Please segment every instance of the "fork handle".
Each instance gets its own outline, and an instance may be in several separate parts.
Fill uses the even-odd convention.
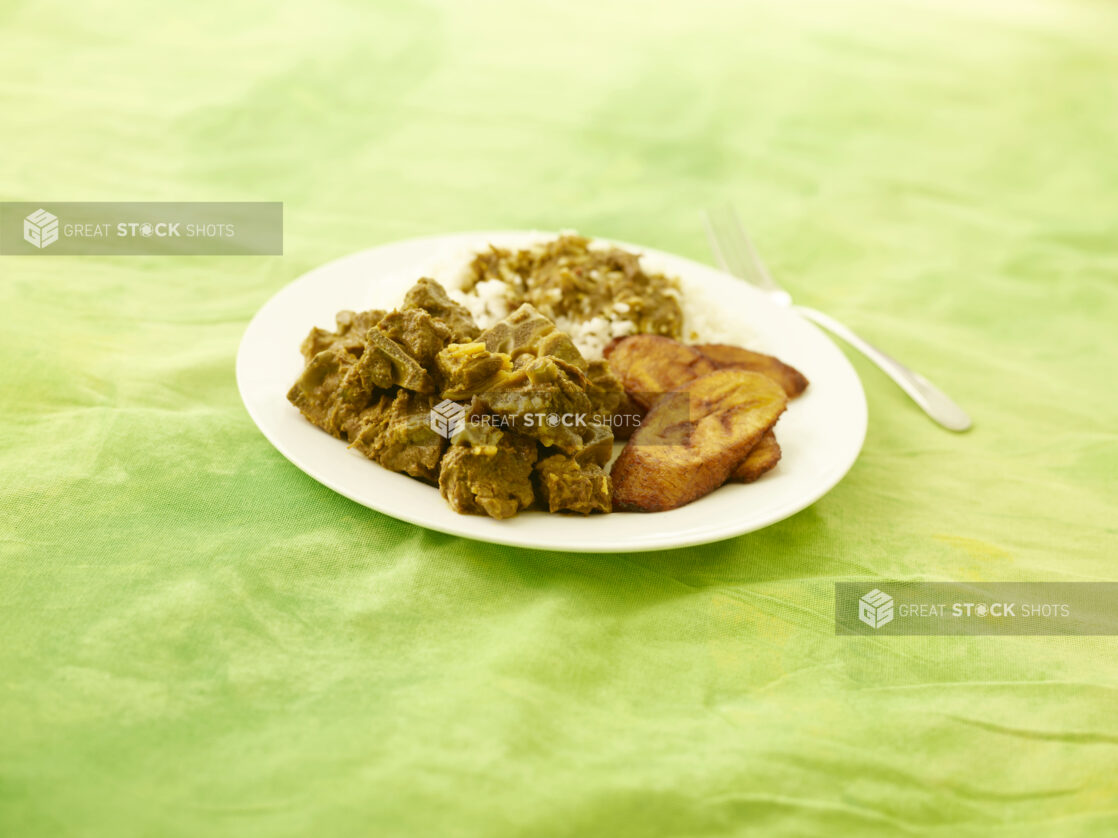
[[[949,430],[960,432],[970,429],[972,422],[967,413],[946,394],[925,378],[863,339],[845,325],[824,313],[807,307],[795,306],[795,310],[803,316],[821,326],[861,352],[884,372],[916,402],[930,418]]]

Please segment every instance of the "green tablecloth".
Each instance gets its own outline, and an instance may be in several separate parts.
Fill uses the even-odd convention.
[[[0,198],[7,200],[284,200],[283,257],[1,257],[0,550],[0,834],[5,836],[574,835],[1115,835],[1118,831],[1118,640],[1111,638],[836,638],[831,589],[835,580],[1114,580],[1118,227],[1118,9],[1103,1],[780,3],[194,3],[171,7],[98,1],[75,5],[9,2],[0,7]],[[572,227],[707,259],[698,208],[734,199],[774,269],[803,302],[828,311],[936,380],[974,413],[976,429],[962,437],[939,431],[884,377],[857,356],[872,414],[864,453],[847,478],[815,506],[763,532],[702,548],[634,555],[573,555],[500,548],[415,529],[344,500],[305,476],[276,453],[247,418],[234,385],[233,358],[246,321],[273,292],[304,271],[340,254],[411,235],[466,229]]]

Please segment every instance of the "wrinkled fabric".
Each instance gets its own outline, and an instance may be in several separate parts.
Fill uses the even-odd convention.
[[[1112,835],[1118,832],[1118,639],[1102,637],[835,637],[831,587],[836,580],[1117,580],[1114,545],[1118,232],[1117,7],[1089,0],[655,4],[644,3],[194,4],[174,9],[98,0],[65,8],[10,1],[0,7],[0,186],[4,200],[284,200],[283,257],[0,257],[0,469],[0,834],[7,836],[718,835]],[[575,229],[709,259],[698,209],[733,199],[772,269],[803,303],[829,312],[937,382],[974,414],[974,431],[958,436],[937,429],[873,366],[851,354],[867,390],[871,418],[864,453],[843,482],[809,509],[763,531],[709,546],[645,554],[581,555],[503,548],[421,530],[349,502],[300,473],[269,445],[242,409],[232,372],[238,341],[251,315],[283,285],[326,259],[408,236],[469,229]]]

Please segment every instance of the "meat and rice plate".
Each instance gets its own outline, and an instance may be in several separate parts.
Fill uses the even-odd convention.
[[[796,398],[808,383],[798,371],[767,355],[715,342],[688,346],[680,339],[718,341],[715,331],[697,332],[678,279],[641,267],[641,256],[576,235],[565,235],[521,249],[490,248],[474,254],[449,290],[428,276],[415,282],[396,310],[341,311],[333,331],[314,327],[303,341],[304,369],[287,396],[307,420],[384,467],[435,485],[454,511],[506,518],[528,508],[583,514],[614,510],[661,511],[683,505],[729,481],[752,482],[776,465],[781,453],[772,429],[788,398]],[[614,440],[632,437],[611,470]],[[633,428],[647,412],[648,427]]]

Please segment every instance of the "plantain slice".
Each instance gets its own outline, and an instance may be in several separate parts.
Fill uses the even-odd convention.
[[[809,383],[806,377],[796,369],[773,356],[726,344],[699,344],[691,347],[697,351],[713,366],[720,369],[727,368],[747,370],[761,373],[767,375],[782,386],[789,398],[795,398],[805,390]]]
[[[605,352],[611,370],[620,380],[630,399],[641,408],[647,411],[661,394],[681,388],[698,377],[716,370],[716,365],[696,349],[666,337],[647,334],[640,334],[619,339],[607,346]]]
[[[771,429],[787,405],[787,397],[781,386],[761,373],[727,369],[716,371],[693,380],[683,389],[665,394],[657,400],[614,464],[612,471],[614,508],[637,511],[662,511],[677,508],[705,495],[722,485],[765,433]]]
[[[751,483],[776,466],[780,459],[782,452],[774,433],[771,429],[763,434],[758,442],[741,463],[734,469],[729,478],[730,482]]]

